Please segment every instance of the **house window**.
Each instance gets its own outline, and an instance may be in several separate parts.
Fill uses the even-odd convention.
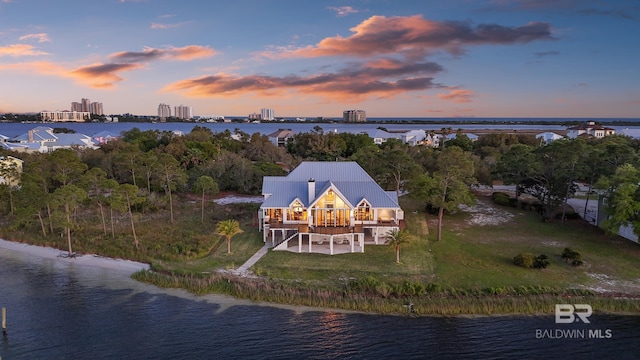
[[[372,221],[373,219],[373,212],[370,206],[366,201],[362,201],[358,206],[355,213],[355,220],[358,221]]]
[[[299,201],[296,200],[291,206],[288,210],[288,216],[287,216],[289,220],[300,221],[306,220],[306,212],[302,205]]]

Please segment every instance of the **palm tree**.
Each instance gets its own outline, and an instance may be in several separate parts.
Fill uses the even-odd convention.
[[[227,247],[227,253],[229,254],[231,253],[230,249],[231,239],[233,236],[244,232],[243,231],[240,226],[237,220],[228,219],[228,220],[220,221],[216,227],[215,233],[222,236],[226,237]]]
[[[396,263],[400,263],[400,257],[399,259],[400,249],[400,244],[402,243],[409,242],[410,236],[409,232],[405,229],[392,229],[387,234],[387,239],[389,240],[388,245],[395,245],[396,259]]]

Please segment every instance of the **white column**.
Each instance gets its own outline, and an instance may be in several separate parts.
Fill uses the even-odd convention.
[[[373,228],[374,234],[374,242],[377,246],[378,244],[378,227],[374,227],[376,228]]]
[[[309,253],[313,252],[312,251],[312,234],[308,234],[308,238],[309,244],[308,243]]]
[[[271,234],[272,248],[275,244],[274,235],[275,234],[275,230],[271,229],[270,230]]]
[[[356,235],[353,233],[351,233],[350,240],[351,249],[351,253],[354,253],[355,240],[354,236]]]
[[[298,252],[301,253],[302,251],[302,240],[300,234],[298,234]]]
[[[333,235],[331,235],[329,236],[330,246],[330,255],[333,255]]]
[[[361,252],[364,253],[364,244],[365,246],[364,239],[364,234],[359,234],[358,236],[360,245],[361,247]]]

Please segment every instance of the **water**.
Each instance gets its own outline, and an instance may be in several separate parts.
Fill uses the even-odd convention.
[[[429,123],[421,124],[417,123],[413,124],[397,123],[387,119],[380,119],[388,122],[384,124],[365,123],[359,124],[338,122],[334,123],[313,123],[303,122],[297,123],[267,122],[258,124],[248,123],[130,123],[126,122],[120,123],[67,123],[45,124],[43,126],[56,127],[65,127],[90,136],[102,131],[108,131],[115,135],[136,127],[142,131],[151,130],[171,131],[178,130],[188,133],[196,126],[206,127],[215,132],[221,132],[228,130],[232,132],[237,129],[250,134],[256,133],[269,134],[280,129],[291,129],[296,132],[310,132],[318,125],[325,132],[331,131],[357,133],[374,130],[378,127],[383,126],[390,130],[410,130],[414,129],[431,130],[439,130],[445,127],[451,127],[455,129],[462,128],[467,130],[482,129],[502,129],[525,130],[534,129],[542,131],[567,130],[559,119],[555,125],[542,125],[526,124],[526,119],[513,118],[513,120],[521,123],[505,125],[487,124],[441,124]],[[29,123],[25,124],[19,123],[0,123],[0,134],[11,138],[25,133],[35,127],[44,124]],[[617,130],[640,127],[640,121],[637,126],[610,126]],[[606,120],[621,120],[619,119],[602,119]],[[575,119],[562,119],[566,120],[577,120]],[[478,119],[468,119],[469,121]]]
[[[591,324],[555,325],[553,316],[538,316],[458,318],[444,317],[422,318],[345,313],[330,311],[306,311],[252,304],[219,296],[196,297],[177,290],[163,290],[133,281],[122,271],[66,264],[0,248],[0,305],[8,310],[8,334],[0,342],[0,356],[3,360],[26,359],[354,359],[421,359],[430,358],[449,359],[472,358],[607,358],[630,359],[640,357],[640,342],[638,336],[640,316],[591,316]],[[608,339],[536,339],[538,329],[610,329],[613,335]]]

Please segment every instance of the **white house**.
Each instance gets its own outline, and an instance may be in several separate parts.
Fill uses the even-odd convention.
[[[313,252],[330,254],[364,252],[365,243],[376,244],[383,244],[389,231],[400,228],[404,222],[404,212],[399,206],[397,193],[393,191],[385,191],[355,162],[303,162],[286,176],[275,177],[271,176],[264,177],[262,193],[265,199],[258,212],[260,228],[263,233],[263,241],[270,244],[276,250],[287,250],[297,252]]]
[[[615,133],[615,129],[601,126],[595,123],[595,121],[587,121],[586,123],[567,128],[567,137],[571,139],[577,138],[579,136],[586,136],[590,137],[601,138],[605,136],[614,135]]]
[[[562,135],[557,134],[553,132],[544,132],[536,135],[535,134],[535,138],[539,140],[541,145],[545,145],[557,140],[564,138]]]

